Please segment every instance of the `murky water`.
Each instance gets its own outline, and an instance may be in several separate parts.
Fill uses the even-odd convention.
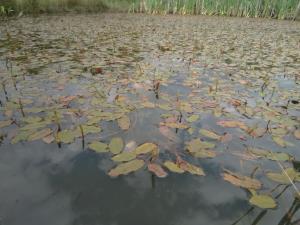
[[[244,225],[289,225],[300,224],[299,199],[295,196],[300,185],[294,177],[290,184],[279,184],[265,176],[269,172],[281,173],[283,168],[293,168],[298,171],[297,160],[299,160],[300,98],[300,26],[299,22],[236,18],[159,16],[114,14],[91,15],[43,16],[36,18],[23,18],[0,23],[0,35],[1,121],[12,121],[7,125],[1,125],[0,168],[0,224],[7,225],[30,224],[61,225],[132,225],[136,224],[175,225],[229,225],[233,224]],[[148,155],[136,156],[144,161],[145,166],[132,173],[111,178],[107,173],[119,164],[112,160],[112,152],[96,153],[88,145],[94,141],[109,143],[113,137],[121,137],[125,143],[135,142],[137,146],[149,142],[158,145],[159,154],[156,158]],[[252,192],[224,180],[222,175],[226,169],[245,176],[254,177],[263,185],[256,193],[270,195],[276,202],[276,208],[265,210],[249,202]],[[199,176],[188,173],[176,174],[164,167],[168,174],[166,178],[159,178],[147,170],[147,164],[153,161],[161,166],[167,159],[178,163],[180,158],[203,169],[205,176]],[[189,142],[197,138],[215,145],[212,150],[216,157],[198,157],[187,151]],[[289,154],[290,160],[276,160],[249,153],[249,148],[260,148],[274,153],[281,152]],[[82,137],[74,133],[80,125],[101,127],[101,131],[85,135],[83,144]],[[60,141],[58,134],[64,130],[72,132],[72,141]],[[31,137],[46,128],[52,132],[30,142]],[[217,140],[199,133],[200,128],[218,135]],[[129,116],[130,127],[124,128],[118,119]],[[219,121],[238,121],[244,124],[228,127]],[[172,128],[174,118],[176,125],[186,124],[187,128]],[[200,115],[196,120],[188,121],[191,115]]]

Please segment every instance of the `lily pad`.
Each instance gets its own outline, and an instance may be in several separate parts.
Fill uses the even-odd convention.
[[[52,132],[53,131],[49,128],[45,128],[45,129],[38,131],[32,134],[28,137],[28,141],[33,141],[38,140],[50,135]]]
[[[109,171],[108,175],[112,177],[116,177],[120,175],[126,175],[130,173],[138,170],[144,166],[144,161],[142,160],[137,159],[124,163],[118,165],[114,168]]]
[[[136,154],[133,152],[123,152],[120,154],[116,155],[113,157],[112,158],[113,161],[118,162],[126,162],[132,160],[136,158]]]
[[[117,138],[112,138],[110,142],[109,147],[110,151],[114,154],[118,154],[123,150],[124,146],[124,142],[123,142],[122,138],[115,137]]]
[[[227,181],[236,186],[248,189],[254,189],[256,190],[261,188],[262,186],[261,182],[259,180],[245,176],[241,175],[237,173],[232,172],[228,170],[225,170],[224,174],[223,172],[223,178],[226,182]]]
[[[165,161],[164,164],[164,166],[170,170],[171,172],[180,173],[184,173],[184,170],[179,167],[178,165],[171,161]]]
[[[123,116],[117,120],[118,122],[119,127],[123,130],[128,130],[130,127],[130,120],[128,116]]]
[[[158,150],[158,146],[156,144],[152,143],[145,143],[137,147],[134,151],[135,154],[137,155],[150,153],[151,151],[151,153]]]
[[[149,163],[148,166],[148,170],[156,175],[157,177],[162,178],[166,177],[168,175],[166,171],[165,173],[165,171],[160,165],[153,163]]]
[[[108,145],[104,143],[97,141],[95,141],[93,142],[88,145],[90,149],[96,152],[101,153],[110,151],[108,149]]]
[[[271,196],[267,195],[254,195],[250,198],[249,203],[263,209],[271,209],[276,207],[277,205],[275,201]]]
[[[218,140],[222,139],[220,138],[222,137],[213,132],[205,129],[201,129],[200,128],[199,133],[204,136],[212,139]]]

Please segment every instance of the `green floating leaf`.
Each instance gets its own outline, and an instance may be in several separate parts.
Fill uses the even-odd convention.
[[[198,138],[196,139],[194,139],[187,143],[187,150],[190,152],[198,152],[200,150],[206,149],[210,149],[215,147],[215,144],[213,143],[202,141]]]
[[[108,145],[104,143],[97,141],[95,141],[89,144],[89,148],[94,151],[99,153],[108,152]]]
[[[133,152],[123,152],[120,154],[116,155],[113,157],[112,158],[113,161],[118,162],[126,162],[132,160],[136,158],[136,154]]]
[[[200,128],[199,133],[204,136],[212,139],[218,140],[222,139],[220,138],[222,137],[213,132],[205,129],[201,129]]]
[[[93,133],[97,133],[101,132],[101,128],[97,126],[89,125],[82,125],[82,127],[84,135],[93,134]],[[81,136],[81,132],[79,126],[77,129],[77,133],[80,132],[80,136]]]
[[[256,179],[251,178],[246,176],[243,176],[237,173],[232,172],[228,170],[225,170],[225,173],[223,173],[223,178],[226,182],[227,181],[236,186],[248,189],[252,189],[256,190],[261,188],[262,185],[261,182]]]
[[[115,137],[117,138],[112,138],[110,142],[109,147],[110,151],[114,154],[118,154],[123,150],[124,146],[124,142],[123,142],[122,138]]]
[[[282,173],[278,173],[270,172],[266,173],[266,176],[270,179],[281,184],[289,184],[294,181],[300,181],[300,173],[295,171],[294,168],[286,168]]]
[[[182,129],[186,129],[190,127],[189,126],[185,124],[176,122],[167,122],[165,123],[160,123],[160,125],[165,126],[172,128]]]
[[[64,130],[60,132],[58,132],[57,137],[57,142],[61,142],[67,144],[68,144],[73,142],[76,136],[76,133],[74,131],[70,130]]]
[[[112,177],[116,177],[120,175],[126,175],[130,173],[138,170],[144,166],[144,161],[142,160],[137,159],[124,163],[120,164],[116,167],[109,171],[108,175]]]
[[[200,116],[198,115],[192,115],[186,119],[188,121],[186,122],[192,123],[198,120]]]
[[[178,165],[171,161],[165,161],[164,164],[164,166],[170,170],[171,172],[180,173],[184,173],[184,170],[179,167]]]
[[[137,147],[134,151],[135,154],[137,155],[151,153],[149,152],[154,153],[158,151],[158,146],[156,144],[152,143],[145,143]]]
[[[272,138],[274,142],[280,146],[285,148],[286,147],[293,146],[295,145],[291,143],[284,140],[282,137],[278,136],[273,136]]]
[[[267,195],[253,195],[250,199],[249,201],[251,204],[263,209],[271,209],[276,207],[277,205],[275,201],[271,196]]]
[[[256,148],[249,148],[248,150],[249,152],[257,157],[262,158],[266,158],[275,161],[289,161],[293,159],[293,157],[286,153],[278,152],[274,152],[267,150]]]

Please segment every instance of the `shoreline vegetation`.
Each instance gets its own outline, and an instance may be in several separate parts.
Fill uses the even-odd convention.
[[[198,15],[212,15],[223,16],[265,18],[299,20],[300,18],[300,0],[0,0],[0,16],[8,16],[22,14],[58,13],[63,12],[126,12],[137,13],[160,14]]]

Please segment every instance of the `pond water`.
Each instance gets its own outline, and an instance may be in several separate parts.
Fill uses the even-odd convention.
[[[69,15],[29,17],[0,22],[0,77],[1,81],[0,136],[0,225],[38,224],[51,225],[132,225],[136,224],[175,225],[255,225],[291,225],[300,224],[299,172],[300,151],[300,23],[289,21],[193,16],[163,16],[115,14],[96,15]]]

